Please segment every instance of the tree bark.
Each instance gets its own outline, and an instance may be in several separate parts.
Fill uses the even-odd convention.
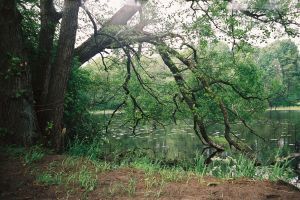
[[[60,18],[61,18],[61,14],[57,13],[55,9],[53,4],[53,0],[40,0],[40,14],[41,28],[39,33],[39,37],[38,54],[33,65],[32,75],[34,96],[38,110],[43,110],[43,104],[45,103],[45,99],[47,95],[50,76],[51,65],[51,61],[53,57],[53,41],[55,33],[56,28]]]
[[[0,129],[1,135],[5,135],[5,139],[7,143],[12,143],[20,145],[28,145],[32,144],[37,136],[36,131],[36,119],[33,104],[33,97],[31,85],[31,77],[30,70],[26,56],[22,39],[21,20],[21,16],[16,7],[16,0],[0,0]]]
[[[91,37],[75,49],[74,53],[74,57],[77,57],[80,63],[84,63],[91,59],[94,56],[106,49],[111,49],[122,48],[122,46],[124,46],[139,43],[148,42],[153,43],[153,42],[168,36],[168,34],[158,35],[154,35],[145,33],[140,31],[138,32],[133,29],[131,30],[127,30],[122,33],[122,35],[117,35],[117,29],[107,33],[100,31],[96,37],[96,38]]]
[[[44,133],[45,131],[46,123],[45,112],[47,111],[46,98],[47,97],[50,78],[51,66],[53,59],[54,55],[53,54],[53,40],[55,35],[55,31],[60,18],[61,18],[61,14],[56,12],[54,7],[53,0],[40,0],[40,15],[41,27],[39,35],[38,53],[32,64],[32,84],[34,96],[35,104],[35,110],[36,110],[39,132]]]
[[[117,27],[116,25],[126,25],[129,20],[139,11],[141,7],[139,6],[135,6],[125,5],[113,15],[111,19],[107,22],[101,28],[97,30],[97,35],[94,34],[78,47],[75,50],[74,54],[78,57],[79,61],[79,62],[83,63],[87,61],[97,54],[113,44],[117,45],[118,46],[112,37],[118,39],[119,38],[117,35],[120,31]],[[108,30],[106,29],[114,25],[115,26],[112,30]],[[104,35],[108,33],[111,37],[108,37]]]
[[[46,114],[47,123],[51,124],[51,130],[48,131],[49,137],[50,145],[55,148],[58,152],[62,151],[63,144],[62,143],[62,138],[63,136],[61,131],[63,127],[62,122],[63,115],[64,109],[64,99],[66,91],[67,86],[67,82],[69,77],[75,42],[78,23],[78,13],[80,5],[80,0],[65,0],[61,25],[57,54],[55,62],[51,70],[51,75],[48,92],[47,99],[47,103],[49,110]]]
[[[5,133],[12,142],[20,144],[32,144],[33,140],[38,134],[36,129],[40,129],[44,136],[44,143],[56,148],[57,151],[61,151],[62,145],[62,133],[61,135],[64,100],[72,60],[77,28],[78,13],[80,4],[80,0],[65,0],[64,3],[63,15],[57,13],[53,5],[53,0],[40,0],[41,18],[41,26],[39,37],[38,55],[33,60],[30,70],[24,49],[23,48],[21,26],[21,17],[16,8],[16,0],[0,0],[1,9],[0,18],[0,33],[1,45],[0,54],[1,58],[0,63],[0,134]],[[105,48],[116,48],[128,43],[128,36],[118,37],[124,40],[118,43],[113,35],[98,34],[93,36],[78,48],[75,55],[79,57],[82,63],[88,60]],[[110,25],[124,25],[140,8],[137,6],[123,6],[104,26],[104,28]],[[61,26],[56,56],[53,54],[55,29],[61,16],[62,18]],[[136,35],[137,40],[145,41],[158,38],[145,34]],[[136,31],[134,29],[125,31],[130,35]],[[95,36],[101,43],[101,48],[95,41]],[[36,112],[38,116],[38,122],[36,122]],[[33,106],[35,100],[35,111]]]

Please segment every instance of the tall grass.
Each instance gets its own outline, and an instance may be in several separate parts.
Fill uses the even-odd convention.
[[[42,159],[45,155],[46,154],[44,149],[40,146],[34,146],[29,149],[29,150],[25,152],[24,158],[25,164],[31,164],[38,161]]]
[[[94,160],[98,159],[102,154],[103,156],[103,140],[99,139],[100,138],[96,138],[91,142],[87,143],[86,141],[81,141],[77,139],[71,144],[69,145],[68,154],[74,156],[84,156]]]
[[[235,161],[234,166],[236,166],[236,171],[233,172],[235,177],[245,177],[254,178],[256,174],[256,170],[255,163],[254,161],[242,155],[239,155],[237,159]]]
[[[105,163],[109,166],[103,168],[110,167],[131,167],[143,170],[147,173],[157,173],[167,181],[176,181],[187,175],[186,171],[192,172],[196,175],[203,177],[204,176],[211,176],[224,179],[245,177],[255,179],[267,179],[274,180],[283,179],[287,180],[293,176],[292,170],[289,166],[290,162],[287,160],[283,161],[279,161],[281,156],[285,155],[287,153],[282,150],[277,152],[271,158],[277,160],[274,165],[270,165],[267,163],[263,163],[263,166],[255,166],[255,162],[242,154],[232,153],[232,156],[228,156],[225,158],[219,157],[215,157],[210,165],[204,165],[205,157],[197,151],[194,160],[191,162],[183,161],[176,163],[176,165],[171,167],[165,166],[166,162],[160,159],[154,159],[139,153],[140,152],[132,152],[122,157],[118,157],[118,163],[116,159],[112,159],[110,163]],[[76,141],[73,145],[70,146],[69,154],[79,156],[86,156],[95,161],[99,160],[100,155],[104,154],[103,149],[103,143],[99,142],[99,140],[95,140],[90,144]],[[111,157],[118,155],[118,149],[115,149],[115,151],[111,153]]]
[[[254,161],[241,154],[234,154],[225,158],[215,157],[210,165],[204,165],[205,157],[197,151],[194,160],[188,162],[184,160],[180,161],[176,161],[176,165],[168,166],[166,160],[156,159],[146,156],[142,153],[128,150],[126,155],[120,156],[120,150],[116,149],[109,155],[113,158],[108,161],[103,161],[103,155],[108,153],[102,150],[106,144],[101,140],[95,139],[90,143],[82,142],[78,140],[71,144],[66,158],[61,164],[59,171],[52,170],[50,167],[48,172],[40,173],[37,178],[39,182],[50,184],[58,184],[67,179],[71,182],[75,182],[88,191],[92,190],[96,185],[96,174],[105,171],[115,168],[129,167],[139,169],[143,171],[147,174],[148,185],[152,185],[152,182],[157,182],[153,175],[157,175],[165,182],[176,181],[180,181],[187,178],[191,173],[200,177],[209,176],[225,179],[245,177],[255,179],[268,179],[274,181],[280,179],[289,180],[295,176],[290,166],[290,160],[280,159],[287,154],[283,150],[276,152],[273,158],[276,162],[272,165],[264,163],[262,166],[256,166]],[[41,147],[36,146],[28,150],[9,147],[6,151],[16,156],[22,156],[26,164],[31,164],[43,158],[46,153]],[[74,172],[66,177],[63,174],[70,171]],[[89,162],[89,169],[84,167]]]
[[[208,166],[203,162],[205,162],[205,158],[204,157],[201,153],[197,151],[195,155],[195,157],[194,162],[195,160],[194,170],[198,175],[202,176],[206,175],[208,171]]]
[[[134,168],[144,171],[145,175],[144,181],[147,191],[146,195],[152,195],[156,191],[155,196],[159,197],[163,190],[165,184],[169,182],[189,181],[190,177],[196,177],[211,176],[224,179],[238,178],[243,177],[260,180],[265,179],[275,181],[280,179],[288,181],[295,176],[290,167],[290,160],[280,158],[284,155],[280,150],[275,155],[276,162],[271,165],[256,166],[254,161],[243,155],[239,154],[234,154],[225,158],[219,157],[215,157],[210,165],[204,165],[205,157],[201,154],[197,152],[193,162],[188,162],[184,160],[176,162],[175,165],[168,166],[166,161],[159,159],[154,159],[139,153],[128,153],[119,163],[114,159],[108,162],[103,160],[99,154],[104,153],[101,150],[101,145],[95,140],[92,145],[78,142],[72,145],[68,154],[63,161],[55,161],[49,164],[46,170],[38,173],[36,177],[38,182],[47,185],[58,185],[62,184],[73,187],[75,185],[79,186],[87,192],[94,190],[98,183],[98,174],[111,169],[127,167]],[[14,150],[10,147],[8,150],[14,155],[22,155],[26,164],[30,164],[39,160],[47,153],[40,147],[37,146],[23,152],[19,149]],[[130,196],[134,195],[136,191],[137,181],[134,177],[131,177],[127,185],[120,187],[116,185],[111,187],[110,192],[112,195],[121,188],[121,190]]]
[[[156,160],[152,160],[147,157],[142,157],[144,158],[139,158],[134,160],[133,162],[128,165],[130,166],[139,169],[140,169],[146,172],[153,172],[158,171],[162,168],[160,164],[160,161]]]

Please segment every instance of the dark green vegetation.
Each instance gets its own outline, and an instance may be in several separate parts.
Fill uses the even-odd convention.
[[[20,153],[27,166],[43,158],[45,147],[56,153],[66,153],[77,158],[67,156],[57,170],[55,164],[48,163],[46,170],[37,175],[38,182],[49,185],[64,184],[79,184],[86,191],[94,190],[97,183],[94,172],[123,166],[143,169],[146,174],[154,171],[164,177],[162,182],[190,175],[211,175],[221,178],[233,178],[237,177],[279,179],[290,180],[292,173],[289,167],[291,148],[275,153],[273,148],[264,161],[252,146],[266,140],[255,132],[252,126],[264,115],[267,108],[277,106],[298,106],[300,102],[300,54],[296,42],[299,37],[299,1],[279,1],[253,0],[244,4],[233,1],[200,1],[170,1],[168,5],[175,7],[169,10],[167,5],[154,1],[136,1],[129,5],[125,5],[111,17],[109,6],[101,1],[64,0],[63,4],[52,0],[0,0],[0,130],[1,144],[9,154]],[[192,134],[198,142],[197,147],[188,150],[193,154],[187,159],[182,159],[178,156],[171,160],[156,154],[155,150],[134,145],[132,141],[123,139],[124,130],[129,137],[141,137],[141,129],[147,129],[148,138],[157,130],[176,125],[185,123],[191,130],[182,132]],[[135,192],[135,180],[131,178],[126,189],[129,195]],[[278,141],[290,146],[290,141],[283,138],[291,138],[290,130]],[[27,147],[26,151],[8,147],[12,145]],[[260,141],[252,144],[247,135],[253,136]],[[299,131],[294,124],[294,145]],[[99,6],[100,11],[91,13],[92,8]],[[236,128],[239,124],[244,127],[237,133]],[[259,48],[262,42],[269,43]],[[189,137],[182,135],[183,141]]]

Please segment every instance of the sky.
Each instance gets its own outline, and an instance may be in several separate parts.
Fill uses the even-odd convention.
[[[134,5],[138,4],[139,6],[139,3],[134,0],[106,0],[107,2],[108,3],[112,6],[116,8],[120,8],[124,5],[126,4],[127,5]]]
[[[99,19],[107,20],[119,9],[126,4],[127,5],[136,5],[136,0],[98,0],[99,4],[95,3],[95,0],[86,0],[86,4],[88,5],[90,11]],[[179,12],[183,12],[181,16],[177,16],[177,20],[182,20],[185,22],[191,21],[191,18],[187,17],[189,13],[187,12],[193,12],[189,8],[189,3],[184,4],[184,6],[177,2],[173,0],[166,0],[162,1],[156,0],[151,0],[156,2],[156,6],[158,11],[160,14],[165,16],[163,17],[166,21],[173,18],[168,18],[169,14],[170,16]],[[87,17],[83,11],[80,12],[81,18],[85,18],[85,20],[81,19],[79,23],[82,28],[78,35],[79,37],[77,44],[78,45],[81,43],[93,33],[93,29]],[[247,8],[247,2],[250,0],[232,0],[232,3],[228,9],[238,10]],[[262,47],[276,40],[271,38],[264,43],[257,41],[253,41],[252,44]],[[300,50],[300,41],[299,37],[291,39],[297,44]],[[157,30],[164,27],[163,23],[157,23],[155,29]],[[274,6],[278,0],[270,0],[270,7]],[[287,37],[283,35],[282,39],[286,39]],[[173,32],[179,31],[173,28]],[[108,12],[103,12],[104,10],[108,10]],[[154,29],[150,27],[150,31]],[[274,36],[277,33],[273,33]],[[259,34],[259,32],[256,33]]]

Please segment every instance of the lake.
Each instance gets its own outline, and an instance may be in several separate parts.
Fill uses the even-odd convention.
[[[202,151],[203,146],[195,135],[193,129],[192,123],[189,121],[180,121],[177,125],[171,124],[164,127],[155,124],[139,126],[136,131],[136,135],[133,135],[130,127],[122,126],[122,122],[115,119],[112,126],[110,128],[112,142],[118,145],[119,149],[138,148],[143,148],[150,149],[150,151],[155,157],[159,156],[170,160],[177,159],[192,159],[197,151]],[[295,146],[295,141],[300,141],[300,110],[267,110],[261,120],[251,123],[251,127],[254,129],[256,134],[264,138],[264,140],[254,135],[240,123],[232,125],[232,132],[244,142],[257,152],[259,158],[263,160],[273,156],[279,149],[283,149],[287,151],[294,152]],[[214,125],[208,129],[210,136],[215,137],[222,135],[223,129],[222,125]]]

